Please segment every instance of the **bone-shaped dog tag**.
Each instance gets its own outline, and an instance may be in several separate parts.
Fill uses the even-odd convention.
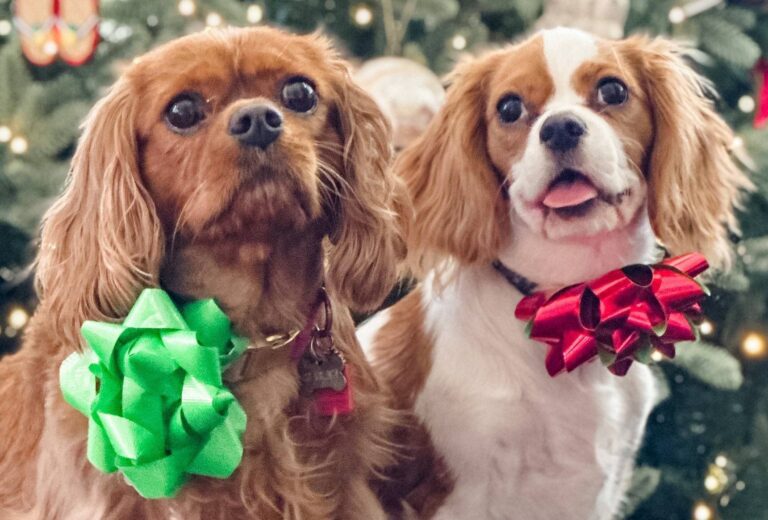
[[[323,389],[331,389],[335,391],[342,391],[347,385],[347,380],[344,374],[344,362],[336,351],[333,350],[321,358],[317,358],[309,351],[303,355],[298,366],[301,385],[301,394],[307,397],[311,397],[315,391]]]

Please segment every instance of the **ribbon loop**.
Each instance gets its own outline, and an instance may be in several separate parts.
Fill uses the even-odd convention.
[[[65,400],[89,419],[87,455],[90,462],[101,471],[109,473],[119,470],[140,495],[146,498],[172,498],[190,476],[195,474],[221,478],[229,477],[239,465],[243,454],[242,438],[246,424],[245,413],[234,396],[222,383],[222,370],[243,352],[248,341],[233,335],[230,321],[213,300],[200,300],[178,309],[167,293],[159,289],[144,289],[122,324],[86,321],[81,332],[91,350],[70,355],[60,366],[60,387]]]
[[[695,339],[695,332],[690,320],[700,312],[700,302],[707,293],[707,289],[693,278],[709,268],[706,259],[698,253],[691,253],[666,260],[653,266],[633,265],[612,271],[594,280],[565,288],[548,297],[542,291],[521,299],[514,313],[518,319],[529,321],[530,337],[548,345],[546,367],[550,375],[554,376],[563,370],[570,371],[597,356],[606,364],[611,372],[620,376],[626,374],[633,360],[643,361],[650,352],[651,346],[668,357],[674,357],[674,342]]]

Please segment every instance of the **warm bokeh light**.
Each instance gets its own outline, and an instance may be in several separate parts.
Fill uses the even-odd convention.
[[[20,308],[15,308],[9,313],[8,318],[8,325],[16,329],[21,329],[27,324],[29,317],[28,313],[24,309]]]
[[[451,41],[452,47],[457,50],[461,50],[465,49],[467,45],[467,41],[464,36],[459,34],[453,37]]]
[[[10,148],[13,153],[18,154],[24,154],[28,148],[28,144],[25,138],[21,137],[22,136],[18,136],[13,138],[10,142]]]
[[[56,42],[52,40],[48,40],[43,46],[43,50],[47,55],[52,56],[56,55],[58,52],[58,46]]]
[[[250,6],[249,6],[246,12],[246,17],[249,23],[256,24],[263,20],[263,8],[259,5],[255,4]]]
[[[212,12],[207,15],[206,20],[206,25],[210,27],[217,27],[221,25],[223,21],[221,16],[217,12]]]
[[[742,342],[741,348],[744,355],[753,358],[763,357],[766,353],[766,345],[764,337],[757,333],[753,332],[746,335]]]
[[[181,15],[186,16],[190,16],[194,14],[196,10],[196,3],[192,0],[180,0],[178,4],[178,10]]]
[[[755,101],[753,97],[748,95],[744,95],[739,98],[738,102],[738,106],[739,110],[745,113],[750,113],[754,111],[756,106]]]
[[[706,336],[711,335],[714,331],[714,327],[713,323],[707,320],[704,320],[699,326],[699,330],[701,334]]]
[[[693,511],[693,520],[709,520],[713,519],[713,513],[712,509],[709,505],[700,502],[695,505]]]
[[[12,133],[9,127],[5,126],[0,126],[0,142],[5,143],[10,141],[12,137]]]
[[[686,20],[686,14],[684,10],[680,7],[674,7],[669,11],[668,20],[673,24],[679,24]]]
[[[373,20],[373,13],[371,9],[366,5],[358,5],[352,8],[352,17],[355,24],[361,27],[366,27],[370,25]]]

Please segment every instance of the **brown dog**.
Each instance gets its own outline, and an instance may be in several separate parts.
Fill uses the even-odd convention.
[[[372,470],[388,459],[387,437],[393,415],[380,398],[378,387],[359,350],[347,307],[365,311],[379,304],[396,278],[396,265],[403,252],[392,207],[399,187],[386,170],[390,159],[389,130],[374,102],[351,82],[346,67],[321,36],[292,36],[272,28],[204,32],[180,39],[139,58],[90,113],[65,192],[45,217],[38,263],[38,281],[41,303],[31,322],[21,352],[0,362],[0,517],[60,519],[107,518],[381,518],[383,514],[367,483]],[[83,347],[78,328],[87,319],[120,321],[143,288],[157,285],[186,298],[214,297],[233,321],[238,332],[255,339],[305,326],[322,284],[326,284],[335,312],[334,341],[353,369],[355,411],[343,417],[325,418],[313,412],[311,399],[300,398],[296,366],[285,349],[251,351],[248,377],[231,385],[248,416],[243,463],[226,481],[196,477],[171,500],[143,500],[118,474],[104,475],[85,460],[87,420],[61,399],[58,366],[69,353]]]

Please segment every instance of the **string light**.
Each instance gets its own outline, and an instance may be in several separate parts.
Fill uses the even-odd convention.
[[[462,50],[466,48],[467,42],[466,38],[463,35],[459,34],[453,37],[451,41],[452,47],[456,50]]]
[[[256,24],[260,22],[263,18],[263,8],[257,4],[253,4],[255,5],[250,5],[247,9],[246,13],[246,17],[249,23]]]
[[[0,142],[5,143],[9,142],[10,141],[12,137],[12,133],[9,127],[5,126],[0,126]]]
[[[55,41],[51,40],[48,40],[43,46],[43,52],[50,56],[55,56],[58,52],[58,46]]]
[[[221,25],[223,20],[219,14],[215,12],[212,12],[207,15],[206,20],[206,25],[210,27],[217,27]]]
[[[724,468],[728,465],[728,460],[726,456],[721,454],[722,455],[718,455],[715,459],[715,464],[720,467]]]
[[[179,12],[182,16],[192,16],[196,11],[196,3],[192,0],[180,0],[177,7]]]
[[[7,321],[9,326],[14,328],[18,330],[23,328],[27,324],[29,317],[28,313],[24,309],[17,307],[9,313]]]
[[[765,339],[760,334],[752,332],[746,335],[743,340],[741,347],[742,351],[747,357],[756,358],[763,357],[766,353],[766,348]]]
[[[721,494],[726,488],[728,484],[729,478],[723,467],[716,464],[710,464],[709,466],[707,475],[704,481],[704,486],[710,494],[717,495]]]
[[[6,20],[0,20],[0,36],[5,36],[9,35],[12,29],[12,25],[10,21]]]
[[[355,24],[361,27],[367,27],[372,23],[373,19],[373,13],[370,7],[366,5],[362,4],[358,4],[352,8],[352,18]]]
[[[702,502],[698,502],[694,507],[693,512],[693,520],[711,520],[713,517],[713,512],[710,506]]]
[[[744,95],[739,98],[738,103],[738,109],[745,113],[750,113],[754,111],[755,107],[755,99],[748,95]]]
[[[651,354],[651,359],[655,362],[660,362],[664,359],[662,353],[657,350],[654,350]]]
[[[684,10],[680,7],[674,7],[669,11],[668,20],[673,24],[679,24],[686,20],[686,14]]]
[[[683,22],[687,19],[702,13],[721,4],[725,0],[693,0],[682,6],[676,6],[669,11],[668,18],[672,24],[679,24]]]
[[[720,484],[716,477],[712,476],[713,475],[708,475],[705,479],[704,483],[705,487],[710,493],[714,494],[718,494],[719,490]]]
[[[10,149],[13,153],[18,154],[23,154],[27,151],[28,147],[28,143],[24,138],[20,136],[15,136],[17,137],[12,138],[10,142]]]
[[[711,321],[705,320],[699,325],[699,330],[701,334],[707,336],[711,335],[714,331],[714,326]]]

